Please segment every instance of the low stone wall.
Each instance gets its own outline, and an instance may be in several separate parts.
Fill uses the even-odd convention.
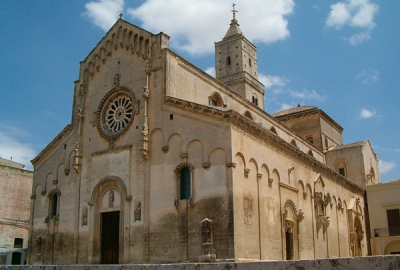
[[[234,262],[199,263],[159,264],[143,264],[121,265],[57,265],[13,266],[0,266],[0,270],[6,269],[15,270],[77,270],[81,269],[88,270],[129,270],[145,270],[149,269],[166,270],[201,270],[212,269],[231,270],[278,269],[292,270],[327,269],[333,269],[350,270],[361,269],[365,270],[372,269],[377,269],[400,270],[400,255],[395,255],[391,256],[378,256],[351,258],[322,259],[318,260],[281,261]]]

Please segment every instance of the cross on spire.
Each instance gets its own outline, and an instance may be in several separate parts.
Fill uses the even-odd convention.
[[[236,4],[234,3],[233,2],[232,7],[233,18],[235,21],[235,14],[239,11],[235,10],[235,8]]]

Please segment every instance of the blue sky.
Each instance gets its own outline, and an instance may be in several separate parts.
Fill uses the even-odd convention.
[[[237,18],[244,35],[258,47],[259,79],[266,85],[265,97],[266,111],[271,114],[298,104],[316,106],[322,109],[344,128],[343,136],[344,144],[369,139],[380,160],[381,180],[385,182],[400,178],[400,132],[398,88],[400,84],[400,1],[374,0],[308,0],[236,0]],[[232,0],[160,0],[42,1],[20,0],[0,2],[0,81],[1,97],[0,116],[0,157],[20,162],[32,169],[30,162],[71,120],[73,81],[78,79],[79,64],[96,45],[122,12],[124,19],[154,33],[164,32],[170,36],[170,45],[173,50],[202,69],[213,75],[214,57],[214,42],[222,39],[230,24]]]

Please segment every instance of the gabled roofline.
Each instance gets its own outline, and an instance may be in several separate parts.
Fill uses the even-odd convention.
[[[89,59],[91,55],[102,42],[108,37],[109,33],[113,32],[119,25],[126,24],[130,26],[130,27],[134,27],[152,36],[156,36],[157,34],[152,33],[146,30],[127,21],[121,18],[119,18],[114,24],[106,33],[101,39],[93,48],[87,55],[84,60],[80,61],[80,63],[85,62]],[[162,32],[158,33],[161,34]]]
[[[283,114],[279,115],[280,112],[274,114],[273,117],[279,120],[286,120],[295,118],[307,115],[320,113],[319,114],[321,115],[329,122],[341,132],[343,131],[343,127],[342,127],[334,120],[327,114],[321,109],[317,108],[319,107],[309,106],[312,108],[306,110],[290,112],[286,114]],[[290,109],[286,110],[289,111]],[[285,111],[280,111],[283,112]]]
[[[57,146],[57,145],[61,140],[62,139],[72,131],[72,126],[73,125],[69,124],[48,144],[34,159],[31,160],[32,165],[34,166],[46,155]]]

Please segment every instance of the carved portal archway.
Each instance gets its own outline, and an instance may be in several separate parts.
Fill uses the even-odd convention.
[[[283,223],[283,232],[284,242],[283,240],[284,250],[285,251],[283,259],[290,260],[298,259],[298,222],[302,220],[303,216],[301,210],[297,211],[296,207],[292,200],[287,200],[284,206],[282,215]]]
[[[361,244],[364,236],[364,232],[362,228],[362,224],[361,221],[357,215],[354,219],[354,230],[351,234],[351,248],[352,256],[357,257],[362,256],[362,248]]]
[[[91,246],[89,246],[89,262],[94,264],[105,263],[123,263],[126,261],[125,256],[128,252],[124,250],[130,245],[124,242],[124,228],[129,226],[129,218],[126,204],[131,201],[129,196],[127,196],[126,188],[123,182],[119,177],[111,176],[102,179],[95,187],[92,194],[91,199],[88,203],[90,205],[91,221],[89,225],[93,240]]]

